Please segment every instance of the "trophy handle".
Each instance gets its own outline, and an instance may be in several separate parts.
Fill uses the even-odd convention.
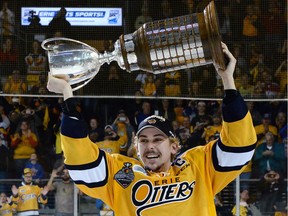
[[[95,76],[92,77],[88,80],[87,80],[83,83],[82,84],[77,86],[74,88],[72,88],[72,91],[75,91],[81,88],[90,82]]]
[[[208,38],[209,45],[212,56],[213,61],[215,68],[225,70],[226,68],[225,56],[224,55],[221,44],[222,38],[219,29],[219,23],[215,5],[214,1],[212,1],[205,7],[204,12],[204,16]]]

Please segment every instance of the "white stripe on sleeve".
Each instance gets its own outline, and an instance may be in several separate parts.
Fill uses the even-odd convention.
[[[106,172],[105,158],[103,156],[100,163],[97,167],[95,167],[90,169],[82,170],[69,170],[69,173],[71,177],[74,181],[79,181],[79,180],[83,181],[87,183],[94,183],[103,181],[106,177],[107,173]]]
[[[219,163],[218,165],[222,167],[227,167],[242,166],[246,163],[251,160],[252,156],[253,156],[254,150],[252,150],[248,152],[239,153],[227,152],[221,150],[217,144],[216,148],[217,158]]]

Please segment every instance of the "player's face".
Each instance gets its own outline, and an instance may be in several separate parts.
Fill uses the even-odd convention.
[[[155,128],[147,128],[142,130],[138,137],[138,152],[142,161],[147,169],[148,169],[155,172],[164,172],[169,170],[171,163],[171,154],[176,154],[177,150],[176,145],[170,142],[169,138],[163,133],[159,130]]]

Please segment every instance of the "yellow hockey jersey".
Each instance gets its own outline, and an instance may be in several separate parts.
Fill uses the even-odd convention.
[[[2,205],[0,205],[0,215],[3,216],[13,216],[13,213],[17,212],[16,211],[17,206],[16,204],[12,202],[11,204],[5,203]]]
[[[98,148],[88,137],[84,129],[82,121],[72,116],[64,115],[61,128],[61,137],[63,149],[65,157],[65,164],[69,171],[70,175],[79,188],[86,194],[92,197],[99,198],[111,207],[114,211],[116,216],[131,215],[131,216],[172,215],[183,216],[192,215],[211,216],[216,215],[214,200],[214,196],[241,173],[245,165],[249,162],[253,155],[256,141],[256,136],[251,117],[242,98],[238,93],[233,98],[224,98],[222,107],[223,117],[222,132],[221,130],[220,139],[213,141],[204,146],[197,147],[187,151],[176,159],[172,164],[168,172],[160,173],[154,173],[146,170],[141,162],[135,159],[116,154],[108,154]]]
[[[17,205],[17,214],[18,216],[35,215],[39,215],[39,211],[38,210],[39,208],[38,203],[46,204],[48,200],[47,198],[43,199],[42,195],[41,194],[42,188],[36,185],[23,185],[18,188],[18,196],[12,198],[12,202],[15,202]]]

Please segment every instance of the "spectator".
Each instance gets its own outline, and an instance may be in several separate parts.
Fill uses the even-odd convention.
[[[55,34],[57,32],[61,32],[65,31],[65,33],[68,37],[69,36],[71,29],[71,25],[69,21],[68,22],[66,18],[67,10],[63,7],[60,8],[60,9],[55,15],[51,21],[48,26],[49,28],[49,32],[53,34]]]
[[[104,151],[111,154],[119,154],[121,150],[122,149],[126,148],[127,142],[126,144],[127,138],[123,136],[122,137],[117,135],[118,134],[114,131],[112,126],[110,125],[106,125],[104,131],[105,135],[104,137],[104,141],[96,142],[97,146]]]
[[[241,191],[240,196],[240,214],[238,215],[243,216],[261,216],[261,213],[255,205],[251,204],[248,203],[250,197],[249,196],[249,191],[246,189],[245,189]],[[236,216],[236,206],[234,206],[232,210],[232,212],[233,216]]]
[[[222,16],[219,16],[220,26],[220,32],[223,38],[223,41],[230,41],[232,38],[231,18],[231,9],[229,5],[227,4],[222,6]],[[237,59],[235,55],[234,57]]]
[[[89,130],[88,135],[91,141],[96,142],[102,141],[104,138],[104,134],[103,127],[102,129],[99,125],[98,119],[96,117],[92,117],[91,119],[90,117],[89,124]]]
[[[27,68],[27,75],[28,91],[30,91],[33,85],[34,86],[35,86],[39,84],[38,80],[40,79],[40,74],[45,72],[46,62],[46,58],[42,51],[40,44],[40,42],[36,40],[35,39],[32,43],[32,45],[30,53],[25,57],[25,61]],[[45,78],[44,76],[44,80],[45,82]],[[41,79],[43,79],[42,76]]]
[[[13,70],[12,73],[11,77],[9,77],[7,82],[5,84],[4,88],[4,92],[8,94],[25,94],[27,91],[27,86],[23,79],[22,78],[19,70]],[[7,101],[10,103],[12,103],[12,97],[6,97]],[[22,100],[20,97],[20,102],[22,102]]]
[[[197,104],[196,101],[192,100],[190,100],[184,110],[184,116],[189,116],[190,120],[190,121],[196,116],[197,112],[197,107],[196,109]]]
[[[142,108],[142,100],[141,98],[143,95],[140,90],[136,90],[138,91],[135,91],[135,96],[133,100],[128,100],[126,104],[125,105],[125,110],[127,111],[127,115],[131,121],[132,126],[133,124],[134,130],[137,126],[137,121],[135,121],[137,115],[141,112]]]
[[[197,107],[197,112],[196,116],[192,119],[191,123],[194,128],[198,122],[199,125],[201,123],[206,125],[204,126],[211,125],[212,125],[212,121],[211,117],[207,114],[206,107],[206,103],[203,101],[199,101],[197,104],[196,109]],[[203,129],[204,131],[204,128]]]
[[[239,91],[244,98],[251,98],[254,92],[254,86],[250,84],[251,82],[250,83],[250,78],[247,73],[246,75],[245,72],[243,75],[242,73],[241,79],[241,83],[239,87]]]
[[[0,215],[5,216],[12,216],[16,213],[16,209],[17,205],[14,203],[13,203],[11,198],[9,197],[7,197],[6,193],[2,192],[0,194]]]
[[[263,116],[261,124],[255,126],[255,130],[257,135],[257,145],[261,144],[264,140],[265,139],[265,135],[267,132],[271,132],[277,139],[278,134],[277,127],[271,124],[271,118],[269,113],[265,113]]]
[[[250,4],[246,6],[246,14],[243,20],[243,28],[242,33],[243,37],[243,41],[255,41],[259,40],[260,33],[261,29],[260,25],[260,21],[259,17],[256,12],[255,8],[253,4]]]
[[[110,95],[119,95],[123,94],[124,90],[124,83],[125,83],[122,77],[119,72],[119,67],[115,64],[111,63],[108,70],[108,79],[106,84],[105,82],[105,86],[109,86],[108,90],[106,87],[105,92],[105,94]]]
[[[111,126],[113,127],[113,131],[115,131],[119,137],[123,137],[123,141],[125,142],[125,146],[123,145],[120,150],[120,153],[124,155],[127,155],[127,151],[130,146],[132,141],[132,137],[134,137],[134,129],[132,125],[130,124],[130,120],[126,114],[125,110],[122,109],[118,111],[118,114]]]
[[[189,92],[189,97],[195,98],[196,96],[196,98],[202,95],[202,92],[200,87],[200,83],[197,81],[192,81],[190,85]]]
[[[7,141],[8,135],[7,131],[3,128],[0,128],[0,180],[3,179],[7,179],[9,175],[10,168],[10,152]],[[6,188],[5,184],[1,183],[0,184],[0,191],[6,191],[7,188]]]
[[[16,130],[19,123],[21,119],[21,113],[25,108],[22,104],[19,97],[12,97],[10,105],[10,110],[11,110],[8,115],[8,117],[10,121],[9,133],[11,134],[15,133]]]
[[[182,125],[179,126],[179,128],[176,132],[177,135],[178,133],[181,142],[182,148],[185,147],[184,145],[188,139],[190,137],[193,130],[193,126],[192,128],[189,117],[185,116],[184,118],[183,116],[183,120]]]
[[[49,94],[46,87],[47,82],[46,79],[47,75],[45,73],[41,73],[43,74],[40,74],[38,78],[37,83],[32,84],[30,91],[31,94],[35,94],[38,95],[36,94],[42,95]]]
[[[252,64],[255,64],[251,67],[250,74],[252,77],[253,84],[257,83],[259,81],[263,81],[263,76],[264,72],[270,72],[271,70],[265,64],[265,57],[263,53],[258,53],[255,59],[255,63]]]
[[[217,81],[215,72],[208,68],[204,68],[201,74],[199,82],[200,86],[200,93],[205,94],[203,95],[207,96],[211,95],[211,90],[215,88],[216,86]],[[219,79],[218,79],[218,80],[222,81]],[[199,95],[198,96],[199,98]]]
[[[218,138],[222,129],[222,119],[220,115],[216,113],[212,117],[213,124],[208,126],[204,128],[204,133],[202,134],[202,138],[204,138],[207,144],[209,141],[211,136],[212,137],[215,139]]]
[[[10,36],[14,35],[15,23],[15,15],[13,11],[8,8],[8,1],[3,1],[2,4],[2,8],[0,12],[0,34],[3,36]]]
[[[191,134],[187,128],[182,127],[182,128],[180,127],[176,132],[180,139],[180,154],[183,153],[189,149],[190,149],[197,146],[196,142],[195,141],[191,139]]]
[[[280,66],[278,67],[274,76],[277,80],[279,84],[280,92],[280,97],[284,97],[287,96],[287,87],[288,83],[287,70],[287,60],[283,60],[285,61],[282,61]]]
[[[220,193],[219,193],[215,195],[214,199],[214,203],[216,208],[217,216],[229,216],[231,215],[229,211],[229,208],[226,206],[225,206]]]
[[[44,170],[42,166],[38,161],[38,159],[37,154],[33,153],[30,157],[30,160],[26,163],[25,168],[29,168],[32,172],[32,180],[33,180],[35,184],[39,185],[40,181],[44,178]]]
[[[180,127],[179,123],[175,120],[174,121],[173,120],[171,124],[172,126],[174,135],[175,134],[177,134],[175,135],[179,137],[178,134]]]
[[[35,215],[39,215],[39,206],[38,202],[42,204],[46,204],[48,200],[47,196],[46,196],[48,192],[49,191],[47,186],[46,185],[43,189],[36,185],[33,185],[32,180],[32,172],[29,168],[25,168],[23,171],[23,180],[21,184],[22,185],[17,188],[14,184],[11,189],[13,196],[12,201],[17,203],[17,216]],[[22,198],[27,196],[27,199]]]
[[[18,67],[19,58],[18,51],[15,47],[13,42],[11,38],[6,38],[3,43],[0,50],[0,60],[1,68],[3,75],[8,76],[11,72],[14,69]]]
[[[96,199],[96,208],[99,209],[100,213],[100,215],[108,215],[106,216],[110,215],[113,216],[114,214],[112,209],[106,204],[101,200],[100,199]]]
[[[151,104],[149,101],[144,101],[142,104],[142,110],[140,112],[139,111],[135,117],[135,121],[137,126],[139,126],[137,125],[146,118],[152,115],[153,114]]]
[[[165,85],[164,90],[165,96],[169,96],[173,97],[180,96],[181,94],[180,80],[181,76],[179,71],[175,71],[173,72],[165,73]]]
[[[4,106],[0,105],[0,128],[3,128],[4,130],[8,130],[10,126],[10,121],[6,114],[5,113]]]
[[[184,124],[183,123],[184,117],[184,113],[185,109],[184,100],[182,99],[177,99],[176,98],[174,107],[175,117],[176,115],[175,119],[179,124],[180,125]]]
[[[137,17],[134,24],[134,29],[136,30],[141,27],[144,23],[151,22],[153,21],[152,17],[150,16],[149,7],[147,4],[143,4],[142,8],[141,9],[141,14],[138,16]]]
[[[279,98],[280,93],[280,89],[279,84],[273,81],[272,78],[273,78],[271,73],[267,71],[264,71],[262,74],[262,80],[263,78],[262,86],[263,86],[266,97],[270,99]]]
[[[274,216],[274,211],[275,211],[274,207],[277,201],[279,201],[282,192],[283,192],[281,175],[273,170],[270,170],[262,177],[259,185],[258,189],[261,193],[260,200],[259,199],[260,206],[260,210],[262,214],[263,215]]]
[[[24,120],[20,122],[20,127],[18,131],[14,134],[11,137],[11,146],[14,150],[14,156],[13,154],[15,169],[18,178],[21,177],[22,170],[23,170],[31,155],[32,154],[36,152],[36,148],[38,144],[38,140],[35,133],[30,129],[29,122],[26,120]]]
[[[136,90],[140,90],[145,83],[146,83],[147,77],[147,72],[143,71],[139,71],[139,72],[136,77],[134,81],[135,87]]]
[[[61,162],[62,160],[63,154],[62,145],[61,147],[60,131],[61,122],[63,113],[61,112],[57,120],[53,126],[53,129],[55,137],[55,148],[54,146],[56,157],[56,161],[60,160]]]
[[[237,41],[241,40],[242,33],[243,27],[243,20],[244,18],[243,11],[245,11],[246,1],[242,0],[233,0],[229,1],[232,3],[230,5],[231,9],[231,27],[233,28],[232,31],[232,38]]]
[[[267,47],[267,51],[266,53],[270,55],[274,53],[275,55],[275,46],[279,41],[283,39],[285,30],[285,22],[281,7],[281,6],[277,5],[277,1],[268,1],[268,11],[265,11],[265,13],[263,13],[262,20],[264,30],[264,35],[266,43],[264,43]]]
[[[257,177],[262,177],[267,172],[271,170],[275,171],[281,175],[284,173],[285,154],[284,145],[278,143],[274,141],[274,136],[271,132],[267,132],[265,135],[265,142],[259,145],[256,149],[253,161],[254,166],[253,171]]]
[[[175,117],[175,113],[173,109],[173,104],[169,103],[173,100],[163,99],[162,98],[161,103],[158,107],[159,115],[162,116],[167,119],[171,121],[171,122],[175,120],[176,116]]]
[[[282,143],[283,139],[285,139],[287,136],[287,114],[284,112],[280,112],[282,111],[278,112],[275,120],[275,123],[278,130],[278,137],[279,143]]]
[[[245,56],[243,56],[243,46],[242,46],[239,44],[235,44],[232,51],[234,56],[235,56],[236,60],[237,60],[236,67],[240,67],[246,74],[248,70],[247,60],[246,62]]]
[[[144,84],[143,84],[141,88],[141,92],[142,92],[144,96],[155,96],[156,94],[156,87],[153,74],[148,74],[146,78],[146,80]]]
[[[255,106],[256,105],[254,101],[247,101],[246,103],[247,107],[250,112],[252,117],[253,123],[254,126],[259,125],[262,123],[262,116],[260,112],[259,112]]]
[[[47,187],[49,191],[56,191],[55,196],[55,216],[73,216],[74,214],[74,195],[76,187],[74,189],[74,185],[73,181],[71,181],[69,173],[67,169],[64,169],[60,174],[57,169],[53,169],[51,176],[47,184]],[[54,179],[59,176],[61,176],[62,181],[54,181]]]

